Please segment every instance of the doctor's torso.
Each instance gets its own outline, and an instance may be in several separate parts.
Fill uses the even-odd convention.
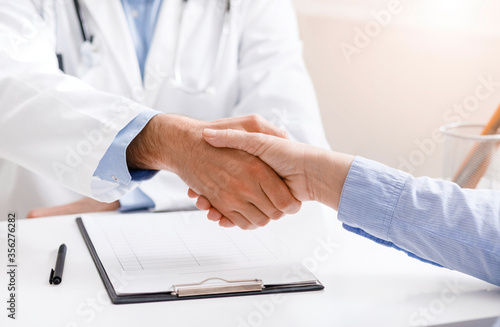
[[[189,0],[183,9],[181,0],[164,0],[160,9],[153,38],[146,61],[144,79],[142,79],[134,46],[121,1],[117,0],[80,0],[84,27],[93,37],[92,47],[84,47],[78,17],[72,1],[47,1],[39,5],[45,21],[35,20],[27,26],[28,33],[36,33],[37,26],[49,25],[54,31],[56,52],[61,55],[65,73],[86,82],[92,88],[126,97],[159,111],[180,114],[202,120],[212,120],[229,116],[237,101],[238,93],[237,71],[238,67],[238,36],[241,32],[239,1],[232,1],[234,5],[231,15],[229,32],[220,67],[214,71],[217,49],[223,26],[224,8],[221,1]],[[36,174],[9,161],[0,160],[0,178],[4,186],[0,193],[2,209],[17,211],[20,217],[24,217],[29,210],[35,207],[57,205],[74,201],[82,196],[64,188],[54,181]],[[175,85],[173,71],[177,45],[181,47],[178,63],[184,83],[189,86],[197,87],[211,80],[208,92],[189,94],[182,91]],[[165,173],[162,177],[178,187],[180,181]]]
[[[239,1],[232,1],[229,31],[220,67],[215,67],[218,46],[221,38],[225,12],[224,1],[188,0],[185,5],[179,0],[164,0],[160,9],[152,42],[145,65],[144,80],[142,80],[130,30],[120,1],[116,0],[108,1],[82,0],[81,11],[85,28],[93,37],[92,45],[87,48],[82,47],[83,41],[77,16],[73,5],[69,2],[62,6],[58,5],[57,24],[57,51],[62,55],[65,72],[86,82],[93,87],[103,91],[127,97],[142,104],[167,113],[177,113],[204,120],[211,120],[228,116],[237,101],[238,87],[237,75],[238,67],[238,40],[242,27],[238,22],[242,22]],[[178,53],[177,64],[185,84],[194,88],[211,82],[207,90],[198,94],[188,94],[177,87],[174,80],[174,63]]]
[[[128,98],[145,106],[167,113],[179,114],[206,121],[232,116],[238,116],[256,113],[280,127],[285,128],[294,139],[319,146],[327,146],[322,127],[313,88],[302,60],[302,46],[298,36],[295,15],[289,0],[231,0],[230,14],[225,24],[226,0],[163,0],[142,77],[129,25],[120,0],[80,0],[83,24],[87,34],[92,36],[92,44],[84,44],[80,25],[73,1],[65,0],[39,1],[38,14],[25,11],[34,18],[26,23],[28,34],[46,33],[42,47],[52,47],[46,54],[54,53],[53,58],[45,58],[56,63],[56,53],[61,55],[65,73],[80,83],[66,83],[58,86],[73,92],[74,84],[78,85],[78,98],[104,120],[108,120],[109,103],[102,103],[85,94],[96,95],[95,90]],[[34,173],[10,161],[2,159],[0,163],[0,179],[5,186],[0,192],[0,205],[7,210],[15,210],[22,218],[31,208],[64,204],[83,197],[66,189],[53,180]],[[152,180],[142,184],[141,189],[157,203],[163,202],[156,210],[179,209],[177,205],[187,198],[183,182],[171,173],[161,172]],[[177,82],[179,75],[187,88],[206,90],[192,94],[181,89]],[[44,135],[53,132],[40,121],[35,127]],[[222,51],[218,51],[225,26],[228,32]],[[33,157],[44,157],[44,150],[33,147]],[[72,132],[71,139],[85,138],[80,130]],[[37,53],[28,53],[28,60],[37,62]],[[50,87],[51,79],[41,79],[45,87]],[[73,119],[71,111],[65,111],[66,119]],[[220,52],[220,65],[216,68],[217,56]],[[26,110],[25,120],[33,120]],[[81,86],[80,80],[87,84],[88,90]],[[168,187],[175,196],[169,198]],[[50,164],[51,157],[43,159]],[[39,108],[49,112],[51,108]],[[182,193],[182,199],[174,197]],[[25,0],[27,7],[32,2]],[[21,17],[17,21],[27,20]]]

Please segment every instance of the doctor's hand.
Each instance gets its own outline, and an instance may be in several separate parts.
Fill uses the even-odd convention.
[[[127,160],[129,168],[167,170],[174,172],[195,192],[211,203],[220,213],[229,219],[236,225],[244,229],[252,229],[266,225],[271,219],[278,219],[285,214],[296,213],[300,208],[301,204],[292,194],[281,178],[266,164],[258,158],[245,152],[233,149],[222,149],[211,146],[204,140],[202,134],[204,129],[225,129],[230,128],[244,131],[264,133],[280,137],[286,137],[286,133],[256,115],[236,118],[228,118],[210,122],[200,121],[181,116],[163,114],[155,116],[127,149]]]
[[[39,208],[33,209],[28,213],[27,218],[36,218],[54,216],[75,214],[95,212],[112,211],[117,210],[120,206],[119,200],[111,203],[103,203],[87,197],[86,197],[74,202],[59,206]]]
[[[233,130],[214,130],[208,129],[203,132],[205,140],[215,147],[219,147],[239,149],[256,156],[265,162],[281,176],[290,189],[295,198],[301,201],[307,201],[312,200],[321,202],[333,208],[338,210],[342,189],[354,156],[317,148],[312,146],[258,133],[249,133]],[[219,220],[220,225],[228,227],[233,226],[234,222],[230,218],[223,215],[214,204],[209,202],[201,196],[198,200],[198,207],[209,210],[208,218],[212,220]],[[197,196],[196,191],[190,190],[188,194],[192,197]]]

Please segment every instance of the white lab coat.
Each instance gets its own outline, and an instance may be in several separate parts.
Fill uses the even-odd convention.
[[[86,195],[102,201],[115,201],[139,184],[134,182],[127,185],[103,181],[93,175],[102,157],[118,132],[139,113],[148,107],[168,113],[176,113],[203,120],[256,113],[287,130],[294,139],[320,146],[327,147],[312,84],[304,67],[295,16],[289,0],[231,0],[230,33],[222,64],[213,83],[214,94],[190,95],[177,89],[171,82],[182,0],[164,0],[158,19],[156,30],[146,63],[144,83],[141,77],[133,43],[120,0],[80,0],[88,32],[94,36],[94,66],[88,67],[80,51],[82,39],[73,3],[69,0],[41,1],[17,0],[0,0],[0,182],[0,208],[5,211],[16,211],[23,217],[33,207],[63,204]],[[189,0],[184,15],[181,64],[182,76],[187,85],[204,84],[212,74],[223,18],[223,1]],[[186,196],[187,187],[174,174],[162,172],[152,180],[141,184],[141,189],[156,202],[156,210],[179,209],[193,204]],[[66,75],[59,71],[55,52],[63,54]]]

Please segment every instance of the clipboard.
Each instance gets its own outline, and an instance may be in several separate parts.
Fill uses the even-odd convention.
[[[254,278],[242,279],[230,279],[214,276],[190,283],[178,283],[172,284],[170,291],[166,292],[131,293],[121,294],[116,290],[110,277],[95,247],[82,218],[78,217],[76,222],[107,291],[107,292],[113,304],[124,304],[197,299],[222,297],[241,296],[265,294],[297,292],[314,291],[324,290],[324,286],[315,277],[311,280],[279,283],[266,283],[256,275]],[[142,215],[158,215],[152,213]]]

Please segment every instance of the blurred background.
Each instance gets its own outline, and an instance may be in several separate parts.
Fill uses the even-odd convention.
[[[442,177],[442,138],[438,131],[441,125],[453,122],[487,122],[500,103],[500,21],[497,16],[500,11],[500,1],[485,0],[293,0],[298,16],[301,35],[304,42],[304,56],[316,89],[327,136],[333,149],[374,159],[419,176]]]

